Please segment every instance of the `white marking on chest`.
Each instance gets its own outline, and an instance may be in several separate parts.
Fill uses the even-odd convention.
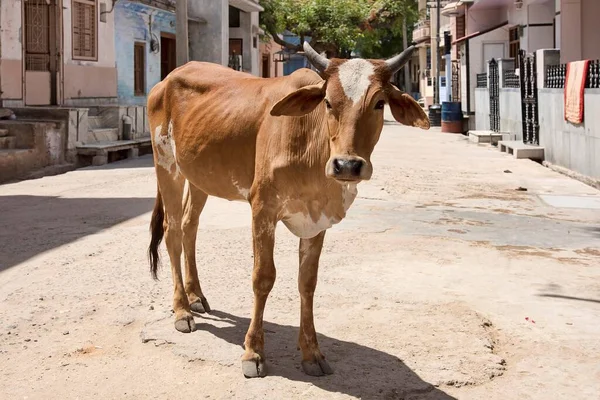
[[[352,100],[354,104],[360,101],[367,91],[371,83],[370,77],[374,74],[374,65],[369,61],[362,59],[352,59],[345,62],[339,66],[338,75],[345,95]]]
[[[301,212],[297,212],[295,213],[287,214],[282,221],[287,228],[295,235],[300,238],[307,239],[315,237],[324,230],[331,228],[334,222],[324,214],[320,215],[318,220],[316,221],[311,218],[310,214]]]
[[[172,121],[169,121],[167,135],[162,135],[162,126],[160,125],[156,127],[154,135],[154,143],[158,150],[156,159],[159,166],[160,166],[176,177],[179,175],[179,167],[176,158],[176,147],[173,135],[173,126]]]
[[[342,186],[341,204],[343,208],[343,212],[333,216],[329,216],[322,212],[317,220],[313,219],[308,211],[302,212],[288,213],[283,217],[282,221],[287,228],[296,236],[304,239],[313,238],[321,232],[332,227],[335,224],[339,223],[345,215],[345,212],[349,209],[356,197],[358,192],[356,183],[350,183]]]

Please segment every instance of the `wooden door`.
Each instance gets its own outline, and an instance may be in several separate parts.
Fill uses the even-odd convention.
[[[161,35],[161,80],[165,79],[168,74],[176,68],[176,42],[175,35],[163,32]]]
[[[30,105],[46,105],[57,104],[60,38],[59,31],[57,0],[30,0],[23,2],[24,12],[24,40],[23,44],[25,63],[25,104]]]

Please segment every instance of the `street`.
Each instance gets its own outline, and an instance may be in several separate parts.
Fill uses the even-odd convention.
[[[81,169],[61,175],[0,186],[0,399],[174,399],[178,398],[257,399],[596,399],[600,390],[600,191],[527,160],[517,160],[491,147],[471,143],[463,136],[410,128],[388,121],[373,157],[373,180],[359,184],[359,194],[346,219],[327,232],[315,299],[315,321],[321,348],[336,373],[320,378],[306,376],[300,367],[300,352],[296,349],[300,307],[297,285],[298,239],[279,224],[275,252],[277,279],[265,310],[265,343],[270,376],[251,380],[243,378],[239,359],[252,308],[252,243],[249,205],[210,198],[200,220],[197,251],[200,282],[214,312],[195,316],[198,331],[182,335],[173,328],[171,276],[165,246],[161,245],[163,263],[157,283],[151,279],[146,254],[149,238],[148,226],[157,186],[151,156]]]

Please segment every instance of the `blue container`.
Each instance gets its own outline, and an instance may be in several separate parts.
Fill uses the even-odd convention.
[[[463,129],[463,117],[460,102],[442,102],[441,120],[442,132],[455,133],[462,133]]]

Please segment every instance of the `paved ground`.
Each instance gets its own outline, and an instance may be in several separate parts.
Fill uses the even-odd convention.
[[[250,274],[252,261],[248,205],[211,199],[201,219],[198,253],[203,287],[214,311],[212,315],[196,317],[200,330],[186,336],[175,331],[170,309],[172,289],[169,268],[162,268],[160,282],[151,281],[146,261],[149,215],[156,190],[150,157],[0,187],[0,398],[9,399],[277,398],[452,399],[593,399],[600,393],[600,233],[599,192],[529,161],[512,159],[494,149],[470,143],[460,136],[387,125],[374,157],[375,179],[359,186],[359,196],[347,219],[327,234],[316,300],[316,321],[322,348],[337,373],[326,378],[311,378],[302,374],[296,344],[300,300],[296,290],[297,240],[280,226],[276,250],[278,279],[266,309],[267,349],[271,375],[263,380],[244,380],[238,359],[251,308]]]

